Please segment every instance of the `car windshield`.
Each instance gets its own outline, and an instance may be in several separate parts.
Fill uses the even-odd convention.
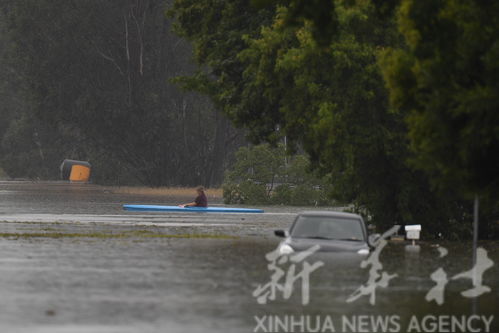
[[[291,237],[302,238],[331,239],[338,240],[348,240],[359,241],[364,240],[364,234],[361,224],[361,220],[353,218],[346,218],[330,216],[299,216],[291,232]]]

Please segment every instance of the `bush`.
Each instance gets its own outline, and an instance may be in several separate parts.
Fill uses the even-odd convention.
[[[291,198],[293,194],[293,188],[288,184],[284,184],[276,187],[272,194],[271,201],[274,204],[288,204],[291,202]]]
[[[251,205],[260,204],[269,204],[269,198],[267,190],[265,185],[261,184],[257,184],[250,181],[246,181],[239,184],[231,183],[223,183],[223,196],[225,204],[247,204]]]
[[[280,146],[273,148],[268,145],[260,145],[249,148],[243,147],[236,154],[236,161],[234,167],[227,172],[223,188],[224,203],[229,204],[275,204],[305,206],[333,205],[333,201],[328,196],[329,190],[327,180],[309,171],[309,161],[305,155],[297,155],[289,157],[286,163],[284,146]]]
[[[318,206],[320,202],[321,193],[321,189],[316,189],[309,185],[300,185],[295,187],[290,200],[290,204],[293,205]]]

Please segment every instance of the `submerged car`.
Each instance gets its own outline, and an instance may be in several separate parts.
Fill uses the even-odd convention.
[[[319,251],[330,252],[338,252],[343,251],[352,252],[356,252],[360,254],[368,254],[371,247],[379,238],[379,234],[368,235],[366,226],[361,216],[356,214],[330,211],[310,211],[300,213],[296,218],[289,231],[279,230],[275,230],[275,236],[287,238],[279,244],[278,250],[280,254],[288,254],[298,251],[304,251],[316,245],[320,246]]]

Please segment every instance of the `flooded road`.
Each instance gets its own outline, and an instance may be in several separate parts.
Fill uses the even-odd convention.
[[[454,277],[471,269],[471,243],[421,243],[419,251],[410,250],[404,242],[390,242],[379,256],[383,272],[394,275],[387,286],[377,286],[373,303],[368,294],[347,302],[357,289],[369,281],[370,267],[361,268],[362,257],[355,254],[317,254],[306,259],[310,264],[322,262],[323,266],[310,273],[310,291],[308,304],[303,304],[304,291],[298,274],[288,299],[278,287],[274,300],[257,291],[270,282],[275,271],[265,257],[279,242],[272,234],[273,229],[288,227],[300,207],[269,207],[264,214],[205,214],[151,213],[145,214],[124,212],[120,206],[125,203],[176,204],[190,198],[149,195],[115,194],[111,188],[88,185],[56,183],[0,182],[0,332],[267,332],[306,331],[367,332],[382,331],[407,332],[410,324],[414,332],[429,332],[448,327],[448,331],[499,331],[499,317],[487,322],[499,309],[499,245],[495,242],[480,243],[494,265],[485,271],[481,281]],[[428,293],[436,284],[430,277],[440,269],[449,280],[441,294],[442,304],[426,300]],[[491,290],[475,298],[464,297],[461,293],[475,287],[479,281]],[[274,263],[288,273],[293,263]],[[295,274],[299,273],[303,263],[297,261]],[[386,320],[387,327],[376,326],[379,320]],[[263,297],[266,304],[259,304],[257,296]],[[449,252],[442,257],[442,248]]]

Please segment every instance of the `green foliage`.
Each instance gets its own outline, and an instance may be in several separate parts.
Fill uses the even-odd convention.
[[[273,194],[272,198],[272,202],[275,204],[292,204],[293,194],[293,189],[292,185],[288,184],[281,184],[276,187]]]
[[[440,189],[470,200],[475,194],[481,198],[480,212],[480,229],[481,237],[497,238],[499,230],[499,134],[499,84],[497,79],[499,72],[499,24],[496,18],[499,13],[499,4],[495,2],[476,2],[463,0],[431,1],[419,1],[403,0],[397,14],[398,28],[406,42],[404,47],[392,47],[383,51],[380,58],[380,64],[389,93],[392,108],[406,117],[411,148],[415,153],[411,158],[412,165],[428,174],[433,185]],[[454,212],[449,212],[448,229],[454,238],[470,235],[472,217],[470,204],[453,205],[446,204],[454,208]]]
[[[277,142],[278,138],[275,134],[275,114],[266,112],[265,106],[259,98],[253,99],[254,107],[250,110],[246,110],[239,105],[245,87],[249,82],[241,78],[245,67],[237,55],[247,47],[245,38],[258,35],[261,26],[269,25],[272,21],[273,10],[269,8],[255,8],[248,0],[233,0],[229,1],[209,0],[176,0],[168,14],[175,19],[174,29],[179,35],[188,39],[193,45],[194,58],[199,65],[198,71],[193,75],[181,75],[174,81],[184,88],[201,92],[209,96],[214,104],[223,111],[236,126],[249,128],[248,137],[254,141],[259,141],[262,135],[273,136],[273,141]]]
[[[327,186],[323,186],[306,184],[294,185],[285,184],[277,186],[272,196],[271,201],[274,204],[302,206],[330,206],[335,204],[328,194]]]
[[[429,235],[450,237],[451,233],[466,236],[466,232],[455,226],[463,226],[469,217],[464,213],[468,207],[459,192],[433,188],[429,175],[407,161],[416,159],[408,133],[405,112],[393,107],[393,97],[384,84],[383,77],[387,77],[385,69],[381,71],[380,66],[389,61],[401,69],[412,59],[389,59],[388,52],[403,52],[406,46],[397,29],[397,1],[334,1],[334,5],[324,7],[321,1],[302,2],[298,0],[273,8],[273,20],[268,21],[268,13],[254,12],[252,22],[261,21],[256,29],[254,24],[236,28],[241,39],[246,42],[235,47],[228,41],[217,38],[219,30],[198,27],[180,18],[176,29],[193,42],[196,54],[203,54],[204,58],[197,58],[198,64],[209,72],[210,76],[190,78],[191,87],[211,96],[237,125],[246,127],[253,142],[277,142],[286,134],[290,150],[302,147],[310,157],[313,168],[328,177],[333,197],[337,200],[353,204],[356,211],[364,214],[382,230],[396,223],[404,224],[421,223]],[[223,28],[226,23],[245,22],[247,11],[243,5],[232,7],[238,1],[226,1],[223,6],[234,9],[229,18],[222,14],[216,18]],[[186,13],[192,10],[211,12],[210,1],[197,1],[195,6],[184,1],[176,1],[175,13]],[[208,82],[224,82],[227,72],[231,73],[232,86],[217,85],[215,90],[198,88]],[[276,199],[292,201],[291,186],[276,188]],[[402,91],[412,84],[413,77],[405,74],[403,82],[394,84]],[[237,62],[237,71],[224,64],[227,58]],[[217,39],[216,50],[204,42]],[[427,32],[438,37],[437,28]],[[217,70],[209,70],[211,64],[217,64]],[[313,192],[300,191],[308,196],[313,197]],[[444,90],[446,82],[436,82]],[[295,8],[303,8],[302,15]],[[429,92],[438,92],[432,88]]]
[[[420,184],[425,182],[405,165],[404,157],[408,155],[405,137],[405,127],[401,116],[388,112],[387,93],[383,86],[376,59],[379,47],[396,41],[396,35],[392,23],[380,25],[380,19],[375,14],[375,8],[368,2],[360,2],[350,5],[339,1],[336,5],[339,32],[327,47],[320,46],[314,39],[313,26],[305,22],[301,25],[287,25],[288,8],[278,7],[272,26],[262,26],[257,37],[245,36],[247,47],[237,55],[245,68],[242,74],[243,88],[227,104],[235,118],[251,132],[251,137],[272,142],[285,133],[292,148],[300,144],[311,157],[314,167],[329,176],[335,198],[344,202],[352,202],[360,209],[366,208],[379,224],[387,226],[397,222],[414,222],[414,206],[411,202],[423,197],[431,198]],[[280,132],[275,131],[279,126]]]
[[[224,193],[224,199],[226,203],[236,203],[261,204],[270,202],[271,193],[275,182],[282,178],[284,171],[285,149],[281,146],[272,150],[269,145],[259,145],[251,147],[242,147],[235,153],[235,162],[231,170],[227,171],[223,187]]]
[[[449,0],[436,2],[429,0],[404,0],[398,12],[398,26],[406,42],[406,47],[386,49],[381,59],[381,67],[388,87],[393,108],[406,115],[411,146],[416,153],[413,163],[430,174],[434,183],[445,188],[451,188],[467,195],[480,194],[499,198],[499,100],[499,25],[497,19],[499,12],[499,3],[495,1],[480,2],[464,0]]]
[[[251,205],[262,204],[268,204],[270,201],[269,192],[267,191],[266,184],[261,184],[255,183],[251,181],[244,181],[240,183],[231,183],[233,182],[224,183],[222,187],[223,189],[223,196],[225,204],[247,204]]]
[[[232,168],[227,173],[223,187],[225,203],[236,204],[281,204],[306,206],[329,205],[333,204],[327,194],[328,187],[324,178],[317,177],[314,172],[311,172],[308,159],[303,155],[287,156],[283,144],[273,148],[267,144],[248,147],[241,147],[236,153],[236,160]]]

